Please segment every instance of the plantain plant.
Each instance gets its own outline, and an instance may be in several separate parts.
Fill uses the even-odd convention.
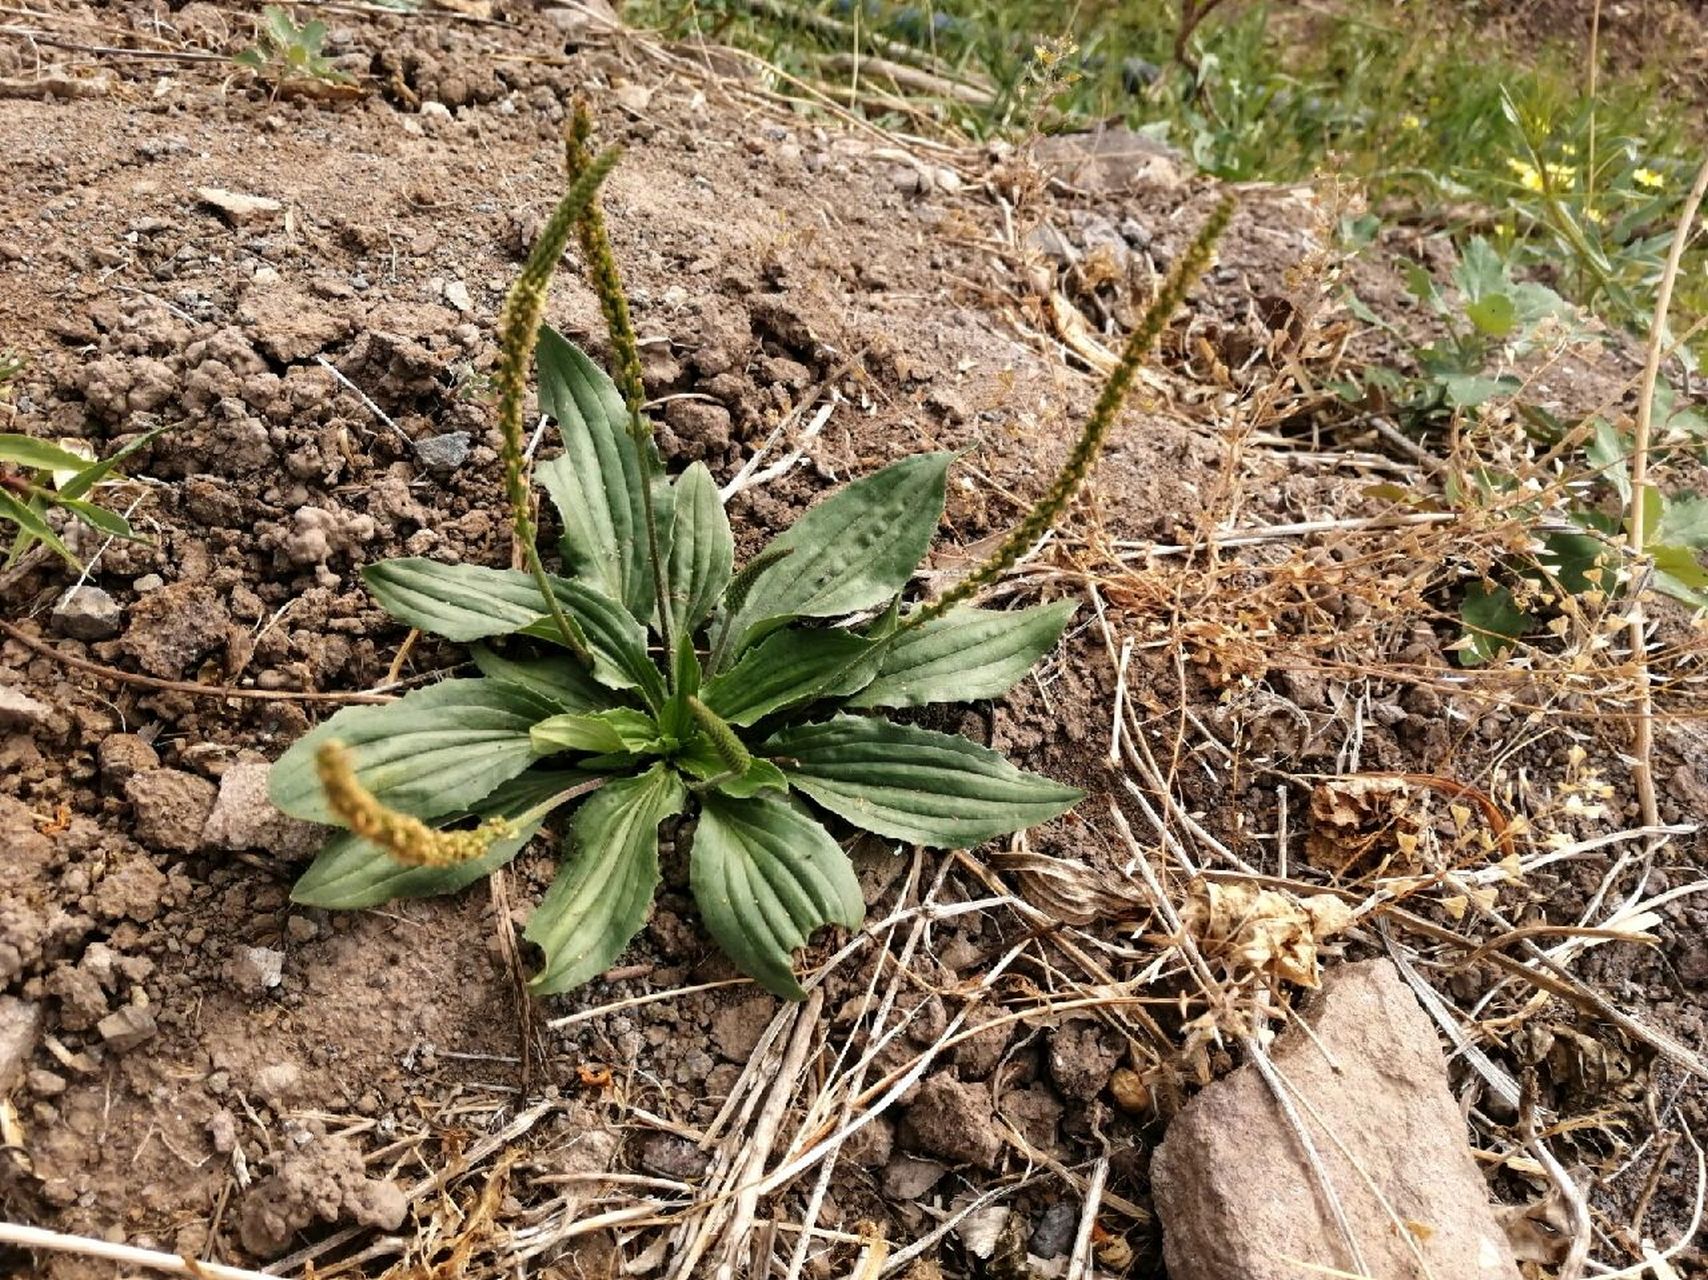
[[[603,972],[642,925],[658,882],[658,828],[665,820],[691,816],[689,883],[707,929],[739,968],[778,996],[802,997],[791,956],[822,925],[859,926],[864,902],[849,860],[817,814],[899,841],[959,849],[1048,820],[1072,808],[1082,792],[1017,767],[971,740],[885,719],[879,712],[1001,696],[1053,647],[1075,608],[1065,600],[1010,612],[967,607],[961,599],[1016,558],[1030,536],[943,600],[906,610],[901,601],[942,515],[951,452],[912,456],[842,487],[738,569],[730,526],[712,476],[702,463],[666,478],[645,419],[633,333],[595,196],[615,154],[589,155],[587,114],[578,110],[567,143],[571,185],[505,303],[498,384],[508,495],[522,570],[396,558],[362,572],[378,602],[405,624],[468,646],[479,677],[446,680],[388,704],[344,709],[296,743],[271,771],[271,798],[286,814],[342,827],[293,889],[298,903],[349,909],[459,889],[511,860],[556,811],[569,810],[559,872],[524,931],[545,957],[531,989],[559,993]],[[578,238],[612,335],[618,381],[541,320],[546,285],[572,234]],[[548,573],[539,554],[522,445],[528,354],[537,366],[539,407],[556,421],[563,451],[534,472],[561,520],[560,573]],[[1208,255],[1217,221],[1159,295],[1148,334],[1134,333],[1126,379]],[[1083,446],[1043,504],[1052,520],[1082,479],[1095,448]],[[1126,387],[1118,371],[1098,408],[1105,432]]]

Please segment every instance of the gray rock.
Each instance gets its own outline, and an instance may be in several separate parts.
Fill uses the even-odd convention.
[[[620,27],[621,23],[608,0],[569,0],[568,4],[549,4],[544,11],[545,18],[559,30],[566,42],[579,42],[593,35],[604,34]]]
[[[261,995],[281,985],[284,953],[273,948],[241,946],[234,951],[226,967],[227,976],[245,995]]]
[[[29,696],[13,686],[0,684],[0,730],[35,732],[48,727],[52,712],[47,705]]]
[[[4,1097],[21,1079],[38,1044],[42,1027],[42,1013],[39,1005],[10,996],[0,996],[0,1097]]]
[[[1062,233],[1048,223],[1041,223],[1027,235],[1027,245],[1046,257],[1062,263],[1072,262],[1077,255],[1072,245]]]
[[[443,297],[449,304],[459,312],[466,314],[473,309],[473,302],[466,284],[459,280],[452,280],[447,282],[443,290]]]
[[[1250,1064],[1208,1087],[1175,1118],[1152,1162],[1152,1192],[1164,1231],[1164,1260],[1171,1280],[1284,1280],[1309,1272],[1351,1271],[1403,1280],[1422,1274],[1414,1252],[1422,1254],[1431,1275],[1459,1280],[1517,1280],[1519,1272],[1468,1145],[1466,1127],[1449,1086],[1434,1027],[1388,960],[1341,966],[1326,976],[1322,992],[1304,1012],[1313,1032],[1286,1031],[1270,1051],[1280,1075],[1307,1105],[1298,1106],[1363,1257],[1364,1268],[1355,1267],[1322,1192],[1267,1084]],[[1409,1233],[1399,1223],[1420,1225]]]
[[[882,1193],[892,1202],[905,1203],[924,1195],[948,1172],[947,1166],[937,1162],[921,1159],[903,1154],[894,1156],[884,1168],[881,1178]]]
[[[1124,240],[1133,248],[1142,250],[1149,247],[1153,238],[1149,229],[1135,218],[1129,216],[1121,220],[1118,229]]]
[[[207,1122],[206,1127],[212,1147],[217,1154],[229,1155],[237,1145],[238,1127],[235,1115],[229,1110],[223,1109],[214,1113]]]
[[[699,1178],[705,1173],[710,1161],[710,1154],[685,1138],[667,1132],[651,1132],[643,1142],[640,1153],[640,1163],[642,1167],[660,1176],[689,1181]]]
[[[204,847],[230,852],[259,850],[283,859],[301,859],[316,853],[325,836],[325,829],[281,813],[270,801],[267,788],[270,766],[264,763],[246,762],[230,765],[220,777],[217,797],[200,836]]]
[[[97,587],[82,585],[70,588],[61,596],[52,609],[50,620],[55,630],[61,634],[81,641],[92,642],[111,638],[119,633],[122,623],[122,610],[107,592]]]
[[[461,467],[470,455],[471,437],[468,432],[457,431],[416,440],[414,445],[416,457],[422,465],[435,472],[449,472]]]
[[[1047,1261],[1067,1252],[1073,1242],[1080,1214],[1080,1208],[1070,1201],[1057,1201],[1046,1209],[1030,1237],[1027,1247],[1030,1253]]]
[[[106,1046],[116,1053],[125,1053],[150,1039],[158,1032],[155,1017],[151,1009],[136,1005],[128,1005],[102,1019],[97,1028]]]
[[[1034,159],[1047,173],[1081,189],[1096,194],[1113,194],[1138,189],[1174,190],[1185,183],[1185,158],[1178,152],[1143,133],[1121,126],[1098,128],[1089,132],[1057,134],[1040,139],[1033,148]]]

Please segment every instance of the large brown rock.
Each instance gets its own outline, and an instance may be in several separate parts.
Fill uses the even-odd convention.
[[[1164,1254],[1170,1280],[1299,1280],[1337,1272],[1367,1274],[1380,1280],[1420,1280],[1425,1274],[1456,1280],[1517,1280],[1519,1273],[1467,1144],[1464,1121],[1448,1089],[1443,1059],[1433,1026],[1389,962],[1381,960],[1343,966],[1326,976],[1323,990],[1304,1012],[1315,1036],[1289,1030],[1272,1047],[1273,1064],[1294,1090],[1295,1104],[1341,1203],[1368,1270],[1359,1272],[1336,1226],[1327,1201],[1263,1078],[1251,1064],[1207,1088],[1176,1117],[1152,1162],[1153,1193],[1164,1230]],[[1379,1189],[1404,1228],[1384,1209],[1359,1170]]]

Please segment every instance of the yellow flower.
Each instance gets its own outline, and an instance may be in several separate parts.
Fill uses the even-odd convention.
[[[1550,186],[1557,187],[1569,186],[1575,177],[1576,173],[1575,167],[1567,165],[1549,163],[1545,167]]]
[[[1646,167],[1640,167],[1633,172],[1633,181],[1638,185],[1651,189],[1659,189],[1665,185],[1665,179],[1663,175]]]
[[[1420,129],[1422,122],[1416,114],[1408,113],[1401,118],[1400,123],[1403,130],[1414,131]]]
[[[1544,188],[1541,174],[1530,164],[1515,157],[1508,157],[1506,162],[1509,168],[1517,175],[1521,185],[1527,190],[1540,193]]]
[[[1577,154],[1577,148],[1572,144],[1566,143],[1561,145],[1561,150],[1564,155],[1568,157],[1575,157]]]
[[[1584,207],[1583,214],[1586,220],[1592,224],[1597,225],[1601,225],[1604,221],[1604,215],[1600,210],[1592,207]]]

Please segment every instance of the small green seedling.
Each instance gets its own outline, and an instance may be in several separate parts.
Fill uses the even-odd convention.
[[[307,79],[332,84],[349,84],[351,79],[332,65],[322,52],[326,34],[325,24],[317,18],[299,27],[283,8],[269,4],[263,9],[262,20],[257,32],[257,45],[233,55],[233,61],[280,85],[290,81]]]
[[[22,434],[0,433],[0,520],[17,527],[3,565],[9,568],[39,543],[48,547],[76,569],[82,566],[48,521],[47,512],[58,507],[104,535],[134,541],[147,541],[136,534],[123,516],[106,509],[86,497],[96,485],[111,478],[119,464],[152,441],[165,428],[157,428],[134,439],[105,460],[95,460],[49,442]]]
[[[712,475],[701,463],[667,479],[645,419],[634,336],[595,195],[615,153],[589,154],[590,119],[579,111],[569,145],[571,189],[541,235],[504,308],[497,378],[508,498],[524,571],[398,558],[368,567],[362,576],[381,605],[405,624],[469,646],[480,677],[447,680],[386,705],[344,709],[295,744],[271,771],[270,796],[286,814],[343,827],[293,889],[296,902],[342,909],[455,890],[507,863],[557,810],[571,808],[558,875],[525,929],[545,958],[531,989],[559,993],[604,972],[643,923],[659,880],[658,827],[690,814],[689,883],[707,929],[741,970],[779,997],[802,997],[791,956],[823,925],[858,926],[865,907],[851,864],[819,813],[894,841],[960,849],[1058,817],[1083,797],[1079,790],[1023,770],[972,740],[886,719],[881,712],[1002,695],[1055,645],[1074,608],[1065,600],[1010,612],[965,607],[961,600],[1014,562],[1079,487],[1140,359],[1203,265],[1230,210],[1222,209],[1151,308],[1062,477],[991,562],[935,604],[906,608],[902,597],[940,522],[953,453],[914,455],[846,485],[738,569],[731,530]],[[618,381],[541,321],[546,287],[572,232],[578,236],[614,342]],[[523,400],[530,354],[537,366],[539,407],[556,421],[564,451],[535,472],[562,522],[560,574],[547,573],[538,550],[523,452]]]

